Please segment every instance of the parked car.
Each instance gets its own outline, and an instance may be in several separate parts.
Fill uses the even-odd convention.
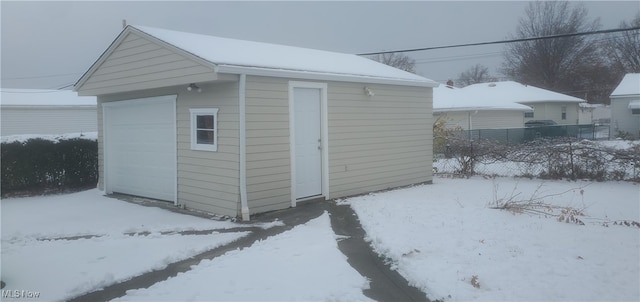
[[[558,124],[555,121],[551,120],[530,120],[532,121],[528,121],[525,123],[525,127],[537,127],[550,126],[554,126]]]

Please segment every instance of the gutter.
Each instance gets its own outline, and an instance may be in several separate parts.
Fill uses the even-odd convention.
[[[248,74],[258,76],[280,77],[287,78],[293,78],[307,80],[330,81],[342,81],[358,83],[383,84],[422,87],[437,87],[439,83],[426,79],[422,80],[418,80],[394,78],[387,78],[372,76],[349,74],[341,74],[299,70],[277,69],[261,67],[253,67],[230,65],[216,65],[213,71],[217,73],[240,74]]]
[[[247,200],[246,177],[246,100],[246,74],[240,74],[239,87],[239,153],[239,177],[240,193],[241,209],[242,221],[250,221],[250,213]]]

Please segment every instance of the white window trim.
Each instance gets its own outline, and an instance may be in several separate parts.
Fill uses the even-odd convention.
[[[217,151],[218,141],[218,108],[193,108],[189,109],[190,113],[191,137],[191,150],[206,151]],[[197,115],[213,115],[214,119],[214,127],[213,131],[214,139],[214,144],[197,144]]]

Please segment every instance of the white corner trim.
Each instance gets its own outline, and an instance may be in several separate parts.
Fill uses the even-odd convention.
[[[250,221],[250,211],[248,206],[246,176],[246,75],[241,73],[239,83],[239,140],[239,177],[241,209],[242,221]]]
[[[295,127],[294,94],[294,87],[293,82],[289,82],[288,93],[289,124],[289,134],[290,156],[290,175],[291,179],[290,190],[291,194],[290,198],[291,202],[291,207],[296,207],[296,179],[295,150]]]
[[[104,194],[111,194],[110,189],[108,181],[108,160],[108,156],[109,152],[107,147],[109,146],[107,143],[108,136],[106,124],[106,112],[110,106],[104,106],[108,103],[101,103],[102,111],[102,123],[103,141],[102,145],[103,149],[103,175],[101,175],[103,183],[103,190]]]
[[[297,200],[296,195],[296,183],[295,142],[295,127],[294,88],[313,88],[320,89],[321,95],[321,132],[322,152],[321,156],[322,160],[322,190],[321,194],[324,196],[325,200],[329,199],[329,159],[328,152],[329,152],[328,141],[328,87],[327,83],[296,81],[289,81],[289,131],[291,178],[291,206],[296,207]]]

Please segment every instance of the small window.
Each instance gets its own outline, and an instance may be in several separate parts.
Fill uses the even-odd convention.
[[[525,118],[534,118],[534,112],[532,111],[530,112],[525,112],[524,115]]]
[[[217,119],[218,108],[209,108],[207,109],[190,109],[191,129],[191,150],[217,151],[217,137],[218,131],[217,125],[218,117]]]
[[[562,106],[561,109],[561,118],[562,120],[566,120],[567,118],[567,108],[566,106]]]
[[[640,109],[633,109],[631,110],[633,115],[640,115]]]

